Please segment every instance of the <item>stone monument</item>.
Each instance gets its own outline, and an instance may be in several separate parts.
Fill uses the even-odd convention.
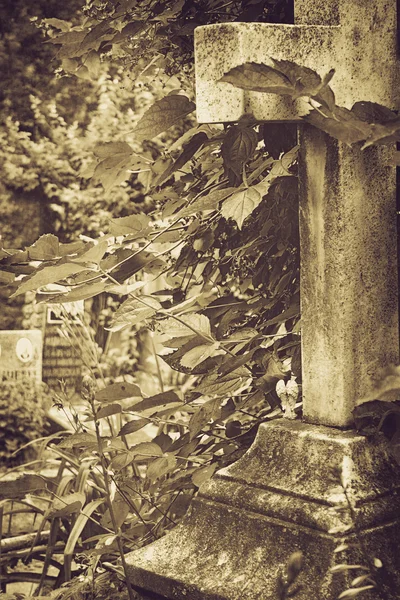
[[[35,330],[20,330],[16,331],[0,331],[0,378],[3,376],[8,378],[19,379],[32,379],[39,383],[42,381],[42,335],[41,331]]]
[[[334,575],[330,569],[336,564],[363,563],[366,554],[382,568],[385,599],[395,600],[400,588],[400,554],[397,547],[400,534],[400,470],[379,440],[372,441],[350,430],[355,402],[370,389],[379,367],[399,361],[395,168],[388,165],[394,148],[380,146],[361,151],[360,146],[350,148],[305,123],[300,128],[299,174],[303,385],[304,422],[283,420],[261,425],[253,446],[238,462],[221,471],[203,486],[181,525],[159,541],[126,556],[132,583],[159,598],[197,600],[266,600],[278,598],[277,579],[293,551],[303,552],[305,564],[298,581],[302,586],[295,597],[300,600],[334,600],[360,572],[349,569]],[[219,81],[226,71],[247,61],[263,63],[270,58],[291,60],[324,74],[336,68],[333,84],[338,104],[350,109],[354,102],[367,99],[397,109],[398,65],[396,50],[396,0],[295,0],[295,25],[235,23],[198,27],[195,36],[198,121],[207,123],[236,121],[249,111],[260,121],[299,121],[305,110],[304,102],[293,104],[283,97],[240,90]],[[350,542],[350,549],[334,552],[344,539]],[[346,495],[352,507],[352,517],[346,509]],[[362,598],[376,598],[367,591]],[[357,546],[365,548],[362,557]]]

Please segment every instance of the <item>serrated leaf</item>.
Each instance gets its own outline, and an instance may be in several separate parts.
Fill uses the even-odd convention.
[[[142,395],[140,388],[135,384],[124,382],[120,382],[116,383],[110,384],[101,390],[96,393],[95,398],[98,402],[105,403],[118,401],[129,398],[140,396]]]
[[[138,456],[139,458],[144,457],[159,457],[163,455],[162,449],[158,445],[153,442],[142,442],[130,448],[130,452],[134,457]]]
[[[111,235],[116,236],[126,235],[133,236],[133,238],[145,236],[150,230],[149,224],[151,219],[147,215],[141,214],[137,214],[111,220],[110,229]]]
[[[58,447],[65,448],[85,447],[88,446],[97,445],[97,438],[95,434],[91,433],[85,433],[75,433],[71,435],[60,443]]]
[[[112,331],[118,331],[127,326],[131,326],[139,324],[155,315],[158,310],[162,309],[161,304],[151,296],[141,296],[142,302],[137,297],[131,297],[122,303],[113,316],[111,323],[107,330]]]
[[[197,469],[192,474],[191,478],[193,483],[198,487],[199,487],[205,482],[209,480],[215,472],[217,467],[217,462],[212,464],[205,467],[201,467]]]
[[[60,282],[70,276],[86,269],[86,267],[82,265],[71,263],[64,263],[53,266],[48,266],[36,272],[31,276],[23,280],[15,292],[10,297],[12,298],[19,295],[33,290],[37,290],[48,284]]]
[[[238,375],[238,371],[235,371],[229,374],[225,377],[221,377],[219,374],[215,374],[205,377],[195,389],[195,391],[209,396],[216,395],[221,396],[233,394],[243,387],[249,385],[253,379],[249,375],[249,373],[246,368],[244,374]]]
[[[122,436],[137,432],[138,431],[150,423],[149,419],[145,418],[139,418],[141,419],[132,420],[125,424],[123,426],[120,431],[119,430],[118,436]]]
[[[158,479],[176,469],[176,467],[178,462],[175,456],[169,454],[169,455],[157,458],[149,464],[146,473],[146,477],[152,481],[156,481]]]
[[[107,250],[108,246],[108,242],[106,240],[102,240],[97,243],[92,245],[82,253],[75,257],[71,257],[70,260],[77,263],[81,264],[94,263],[98,265],[102,259]]]
[[[225,200],[221,208],[221,214],[227,219],[232,218],[237,224],[239,229],[242,229],[244,220],[255,210],[260,203],[263,197],[256,185],[248,188],[243,191],[234,194]]]
[[[170,128],[170,127],[195,110],[195,104],[189,100],[186,96],[178,94],[173,94],[167,96],[156,102],[146,111],[134,129],[135,136],[138,141],[149,140]]]
[[[183,402],[175,392],[171,391],[167,391],[147,398],[131,406],[127,410],[131,410],[139,414],[146,411],[152,411],[151,414],[153,414],[157,409],[161,410],[167,407],[171,407],[171,405],[182,406]]]
[[[232,171],[237,175],[241,177],[243,166],[253,155],[257,145],[257,134],[253,128],[244,128],[239,125],[236,125],[231,127],[226,135],[221,147],[221,151],[225,168]]]
[[[206,195],[201,197],[190,205],[181,210],[177,215],[177,217],[181,217],[190,216],[202,211],[211,210],[217,210],[221,201],[227,198],[241,189],[233,186],[219,190],[217,190]]]
[[[95,146],[93,152],[95,156],[101,159],[111,158],[119,154],[132,154],[133,150],[129,144],[125,142],[104,142],[106,143],[101,143]]]
[[[357,118],[355,114],[343,107],[335,107],[334,114],[328,112],[326,117],[317,110],[312,110],[308,115],[304,117],[305,121],[327,133],[338,140],[351,145],[357,142],[365,140],[370,136],[372,130],[370,124]]]
[[[112,415],[121,413],[122,410],[121,405],[117,404],[109,404],[99,409],[96,414],[96,420],[99,420],[106,417],[112,416]]]
[[[73,492],[75,493],[68,494],[59,498],[55,498],[52,503],[50,508],[49,515],[51,517],[63,517],[71,514],[80,511],[86,500],[86,495],[82,492]]]
[[[26,249],[28,253],[30,260],[49,260],[59,257],[59,241],[56,235],[50,234],[45,234],[40,237],[35,243]]]
[[[134,461],[135,456],[131,451],[126,451],[119,454],[112,459],[110,463],[110,468],[116,472],[120,471],[130,465]]]
[[[166,170],[156,177],[152,185],[155,187],[160,186],[168,180],[172,175],[174,173],[183,167],[196,153],[208,138],[205,132],[199,132],[193,136],[191,140],[186,144],[178,157],[173,163],[168,166]]]
[[[117,528],[121,527],[124,522],[130,511],[130,507],[122,495],[118,492],[117,492],[111,503],[116,526]],[[100,522],[101,526],[109,529],[113,530],[114,526],[114,522],[111,516],[108,508],[102,517]]]
[[[216,399],[211,400],[206,402],[200,406],[190,419],[189,424],[190,440],[192,440],[211,420],[215,420],[218,416],[220,412],[220,400]]]
[[[196,313],[189,313],[179,317],[179,321],[173,318],[168,318],[160,324],[160,331],[163,333],[167,333],[172,338],[179,338],[188,336],[192,337],[200,333],[206,336],[211,336],[211,328],[209,319],[204,315]]]
[[[217,354],[221,352],[220,347],[218,342],[211,344],[201,344],[190,350],[180,359],[182,366],[192,369],[204,361],[208,358]]]
[[[218,81],[229,83],[236,87],[246,90],[279,94],[286,95],[290,95],[294,92],[293,84],[287,76],[276,70],[273,66],[252,62],[248,62],[231,69]]]
[[[105,281],[100,281],[90,284],[83,284],[73,288],[69,291],[64,294],[58,294],[52,295],[47,297],[47,302],[58,303],[74,302],[91,298],[105,291],[109,284]]]

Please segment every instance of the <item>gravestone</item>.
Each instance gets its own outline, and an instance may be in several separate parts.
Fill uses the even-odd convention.
[[[17,331],[0,331],[0,379],[2,376],[19,380],[20,379],[32,379],[39,383],[42,381],[42,335],[40,331],[34,330],[21,330]]]
[[[67,393],[73,395],[79,393],[81,384],[83,363],[80,349],[71,344],[71,340],[63,336],[60,331],[63,322],[59,314],[59,306],[50,304],[44,305],[45,315],[43,352],[43,380],[52,389],[56,391],[60,391],[60,381],[62,381]],[[78,317],[84,319],[84,306],[83,302],[64,303],[63,307],[72,322],[75,318],[76,323],[74,327],[80,327]]]
[[[264,600],[278,598],[277,577],[294,551],[302,551],[306,563],[298,581],[302,586],[295,597],[301,600],[334,600],[362,570],[331,574],[334,564],[365,564],[366,556],[383,563],[385,599],[396,600],[400,586],[400,554],[397,547],[400,534],[400,471],[381,439],[370,440],[351,431],[352,411],[358,399],[369,390],[380,367],[399,360],[395,169],[390,164],[393,147],[349,148],[310,126],[300,126],[299,178],[301,261],[301,289],[304,422],[284,419],[261,425],[254,444],[238,462],[222,470],[202,486],[182,524],[160,540],[126,556],[131,583],[162,598],[200,600]],[[298,121],[306,108],[301,100],[292,105],[286,98],[239,90],[218,81],[228,70],[247,61],[264,63],[270,58],[291,60],[325,74],[333,67],[337,69],[333,82],[338,104],[350,108],[355,101],[366,99],[397,109],[398,67],[396,52],[396,0],[295,0],[295,25],[234,23],[201,27],[195,33],[198,120],[205,123],[234,121],[251,111],[259,121]],[[339,552],[333,552],[346,538],[351,546]],[[344,488],[353,510],[350,516]]]

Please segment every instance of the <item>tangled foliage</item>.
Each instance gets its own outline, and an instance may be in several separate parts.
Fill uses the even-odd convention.
[[[14,453],[27,443],[43,435],[45,431],[46,409],[46,394],[44,388],[29,379],[18,380],[2,378],[0,384],[0,462],[9,466],[21,462],[29,456],[29,452],[25,451],[14,456]]]

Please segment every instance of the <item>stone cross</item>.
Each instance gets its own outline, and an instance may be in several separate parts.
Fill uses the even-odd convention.
[[[304,417],[307,422],[344,427],[351,423],[355,402],[369,391],[380,368],[399,360],[395,168],[388,164],[394,148],[375,147],[361,152],[360,147],[350,148],[306,124],[300,128],[300,149],[299,164],[302,348]],[[258,121],[296,121],[308,111],[304,100],[293,102],[287,97],[242,90],[218,81],[229,69],[247,62],[265,63],[270,58],[291,60],[325,75],[334,67],[335,73],[331,85],[335,92],[337,104],[350,109],[355,102],[363,100],[380,103],[392,109],[398,108],[398,63],[396,53],[396,0],[295,0],[295,25],[248,23],[231,23],[200,27],[195,32],[197,109],[198,122],[206,123],[236,121],[245,113],[253,113]]]
[[[388,162],[395,148],[380,146],[361,151],[360,144],[350,148],[305,123],[300,128],[299,170],[302,342],[304,421],[283,419],[261,424],[253,444],[239,461],[218,471],[199,491],[182,523],[161,539],[126,556],[131,583],[165,600],[269,600],[282,596],[276,585],[293,552],[301,552],[305,562],[299,581],[298,600],[335,600],[363,570],[331,573],[335,564],[359,565],[378,557],[388,574],[382,584],[382,598],[397,600],[400,587],[400,555],[397,548],[400,534],[400,470],[381,437],[372,441],[350,429],[354,405],[368,390],[379,367],[398,361],[399,334],[398,325],[395,169]],[[263,63],[270,58],[291,60],[325,75],[332,68],[337,69],[332,83],[338,104],[350,109],[354,102],[367,99],[397,109],[396,0],[295,0],[296,25],[233,23],[199,27],[195,33],[198,120],[202,122],[234,122],[251,111],[259,121],[298,121],[306,109],[303,101],[294,105],[285,97],[242,91],[218,80],[229,70],[248,61]],[[352,544],[342,550],[345,538]],[[353,510],[344,510],[349,501]]]

